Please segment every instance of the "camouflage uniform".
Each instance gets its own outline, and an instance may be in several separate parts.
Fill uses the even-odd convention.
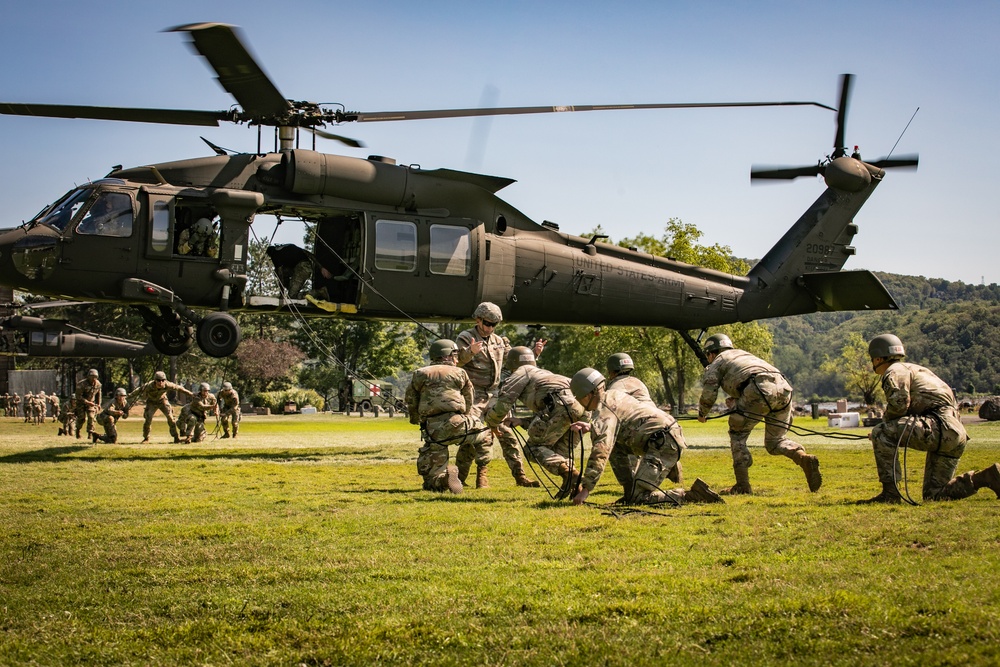
[[[612,451],[621,450],[639,458],[633,484],[624,488],[624,501],[630,504],[657,503],[666,501],[669,496],[678,502],[685,497],[682,491],[664,492],[658,487],[677,462],[686,446],[681,428],[674,418],[656,407],[651,401],[643,402],[621,391],[613,389],[604,391],[590,418],[592,447],[581,485],[589,492],[596,486]]]
[[[484,337],[474,327],[460,333],[457,338],[458,351],[458,365],[467,372],[474,388],[474,401],[473,408],[477,417],[483,419],[495,402],[504,362],[511,346],[507,338],[491,333]],[[516,440],[511,433],[503,433],[498,437],[504,459],[516,480],[518,474],[524,475],[523,462]],[[467,472],[474,457],[481,453],[475,452],[469,444],[459,449],[456,455],[456,464],[461,472]],[[469,347],[475,341],[482,342],[482,348],[478,354],[473,354]],[[485,446],[492,447],[492,441]]]
[[[702,393],[699,404],[699,418],[706,418],[715,403],[720,388],[735,399],[735,411],[729,415],[729,435],[734,468],[738,485],[731,490],[738,493],[750,493],[748,471],[753,462],[747,443],[750,433],[760,421],[765,420],[764,446],[769,454],[786,456],[803,468],[811,491],[816,491],[821,483],[816,457],[807,454],[802,446],[786,437],[791,421],[791,402],[792,388],[778,369],[746,351],[734,348],[721,350],[704,372]]]
[[[60,409],[60,397],[53,393],[49,397],[49,401],[51,405],[52,418],[52,422],[57,422]]]
[[[195,424],[195,419],[191,407],[190,401],[181,407],[176,422],[178,431],[181,438],[189,438],[193,436]]]
[[[571,454],[573,435],[569,429],[571,424],[582,419],[586,412],[573,396],[569,388],[569,379],[532,365],[523,365],[514,370],[504,383],[495,403],[487,414],[486,424],[495,429],[508,415],[518,400],[528,409],[534,413],[527,428],[528,438],[525,444],[525,454],[553,474],[563,476],[572,471]]]
[[[873,429],[871,436],[879,479],[885,485],[894,486],[901,477],[897,452],[900,446],[927,452],[922,493],[924,500],[960,499],[976,492],[970,472],[952,479],[969,438],[961,422],[958,405],[951,388],[926,367],[901,361],[893,361],[882,377],[882,386],[887,402],[884,421]]]
[[[96,422],[104,428],[105,435],[101,436],[95,432],[92,435],[95,443],[101,441],[110,444],[116,444],[118,436],[116,426],[118,420],[129,416],[126,396],[119,394],[109,402],[109,404],[96,416]]]
[[[12,402],[13,414],[9,416],[17,417],[22,401],[21,397],[15,392],[12,398]]]
[[[441,362],[416,370],[405,393],[410,423],[420,424],[425,434],[424,444],[419,451],[417,461],[417,470],[424,480],[423,489],[433,491],[443,491],[448,489],[448,446],[453,445],[459,447],[467,443],[483,453],[477,463],[484,466],[489,463],[489,452],[486,446],[490,441],[490,435],[478,417],[472,411],[474,392],[473,386],[466,372],[462,369],[447,363]]]
[[[241,419],[240,398],[236,390],[232,388],[228,389],[223,388],[216,396],[219,403],[219,414],[223,431],[222,439],[230,437],[230,422],[232,425],[232,437],[236,437],[238,432]]]
[[[59,435],[71,436],[74,432],[74,428],[76,408],[76,400],[74,395],[63,402],[60,409],[60,420],[62,427],[59,431]]]
[[[206,420],[209,416],[217,414],[218,410],[218,402],[216,396],[207,391],[196,394],[190,403],[190,409],[194,422],[194,430],[192,442],[200,442],[204,439],[207,432],[205,424]]]
[[[95,378],[89,377],[78,382],[75,389],[76,407],[76,413],[75,434],[77,438],[81,438],[81,428],[86,421],[86,432],[88,436],[95,431],[95,418],[100,409],[102,384]]]
[[[162,385],[157,385],[157,381],[153,380],[139,387],[128,396],[128,406],[132,405],[140,399],[145,402],[144,412],[143,437],[144,442],[148,441],[150,433],[152,419],[157,411],[161,411],[166,418],[170,432],[176,443],[181,442],[171,405],[167,397],[167,391],[177,391],[193,397],[193,394],[182,386],[165,380]]]
[[[634,455],[625,447],[616,447],[611,450],[608,461],[617,480],[622,487],[627,490],[633,487],[634,481],[634,475],[640,459]],[[629,374],[620,374],[606,380],[606,389],[613,389],[627,394],[639,401],[655,405],[645,384],[637,378]]]

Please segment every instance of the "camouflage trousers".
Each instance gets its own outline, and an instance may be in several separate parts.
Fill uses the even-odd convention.
[[[144,408],[143,438],[147,439],[150,433],[152,420],[156,412],[159,411],[163,413],[168,423],[170,434],[175,438],[179,437],[175,418],[174,418],[171,405],[168,403],[147,403]]]
[[[498,439],[501,447],[503,457],[508,466],[514,474],[524,469],[520,450],[515,436],[511,433],[501,433]],[[475,393],[475,400],[470,413],[480,420],[486,415],[496,402],[496,398],[486,391],[476,388]],[[473,460],[480,468],[483,453],[470,444],[464,444],[456,454],[456,463],[460,469],[471,467]],[[489,457],[492,461],[493,434],[488,431],[490,438],[489,442],[485,444],[485,448],[489,450]]]
[[[910,415],[878,424],[872,431],[871,437],[879,481],[884,484],[893,485],[903,479],[899,464],[898,449],[905,448],[926,452],[922,496],[924,500],[941,500],[951,496],[943,495],[942,491],[951,482],[968,439],[957,412],[952,410],[942,411],[918,416]],[[963,475],[955,480],[957,486],[967,492],[956,497],[964,497],[975,492],[970,475]]]
[[[180,409],[176,422],[178,432],[181,437],[190,437],[193,433],[195,420],[190,408],[190,404],[186,404]]]
[[[797,451],[805,451],[801,445],[786,437],[791,421],[791,388],[780,374],[762,373],[751,379],[736,401],[737,412],[731,413],[728,420],[731,451],[734,465],[749,468],[752,464],[752,457],[747,444],[751,432],[760,421],[765,421],[764,445],[767,452],[772,455],[782,455],[790,457]]]
[[[96,417],[96,423],[103,427],[105,435],[100,437],[101,440],[106,443],[113,444],[117,442],[118,435],[116,427],[117,419],[113,416],[102,413]]]
[[[528,436],[525,446],[525,456],[530,460],[539,464],[552,474],[557,475],[584,463],[575,459],[575,448],[582,440],[582,435],[573,433],[570,429],[571,424],[582,419],[585,413],[581,405],[574,400],[567,388],[561,392],[550,394],[547,398],[545,407],[533,416],[527,428]]]
[[[77,408],[75,415],[75,429],[77,434],[79,434],[85,421],[86,423],[86,433],[90,433],[95,431],[95,423],[98,412],[97,408],[88,408],[84,407],[83,409]]]
[[[428,418],[425,423],[426,441],[418,452],[417,463],[417,472],[423,479],[423,489],[431,491],[444,491],[448,489],[447,480],[447,468],[449,456],[449,446],[456,446],[460,449],[464,446],[470,446],[474,451],[482,452],[482,458],[476,458],[477,463],[484,466],[490,462],[489,446],[492,442],[490,432],[478,418],[470,414],[449,413]]]
[[[682,448],[679,443],[684,443],[680,425],[676,424],[651,434],[644,443],[645,451],[638,463],[631,488],[626,487],[623,493],[628,504],[648,504],[665,502],[670,497],[677,499],[677,495],[660,489],[660,485],[680,459]]]
[[[234,407],[220,412],[220,422],[224,433],[229,435],[230,429],[230,423],[232,427],[232,434],[235,436],[238,432],[239,426],[241,419],[241,411],[239,407]]]

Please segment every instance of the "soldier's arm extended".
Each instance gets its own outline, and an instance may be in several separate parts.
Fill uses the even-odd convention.
[[[514,372],[505,382],[494,404],[484,420],[489,427],[494,428],[505,419],[514,407],[518,399],[526,387],[530,379],[526,372]]]
[[[720,364],[716,363],[712,363],[705,369],[703,377],[703,390],[699,400],[699,419],[705,418],[709,414],[717,399],[721,383],[720,370]]]

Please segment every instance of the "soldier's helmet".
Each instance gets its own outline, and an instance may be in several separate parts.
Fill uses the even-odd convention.
[[[483,302],[478,305],[473,314],[474,319],[475,318],[497,323],[501,322],[503,318],[501,310],[497,305],[491,302]]]
[[[524,365],[529,365],[536,366],[537,364],[533,350],[525,346],[517,346],[510,349],[507,354],[504,365],[507,370],[513,371]]]
[[[447,339],[440,339],[431,344],[429,351],[429,356],[431,360],[438,360],[447,358],[458,352],[458,346],[454,341]]]
[[[607,360],[607,370],[611,373],[620,373],[632,371],[634,370],[634,363],[630,355],[623,353],[616,353],[609,356]]]
[[[43,389],[41,392],[40,390],[39,396],[45,396],[46,394]]]
[[[95,369],[89,369],[88,373],[88,377],[95,377],[95,378],[99,377],[99,372]]]
[[[870,357],[873,359],[880,357],[884,358],[901,357],[905,356],[905,349],[900,339],[896,336],[892,334],[882,334],[874,338],[870,341],[868,349]]]
[[[120,387],[116,389],[116,396],[127,396],[127,392],[125,388],[124,387]]]
[[[705,353],[717,353],[723,350],[735,348],[730,338],[725,334],[714,334],[707,339],[703,348]]]
[[[588,367],[580,370],[571,378],[570,385],[570,389],[575,398],[579,401],[581,401],[598,387],[605,381],[604,377],[598,370]]]
[[[231,383],[227,381],[223,383],[222,388],[222,389],[227,390],[231,390],[233,387]]]
[[[202,382],[199,386],[199,390],[202,391],[210,391],[211,389],[210,385],[206,382]]]
[[[165,372],[161,371],[156,371],[154,374],[154,381],[162,380],[164,381],[166,380],[166,376]]]

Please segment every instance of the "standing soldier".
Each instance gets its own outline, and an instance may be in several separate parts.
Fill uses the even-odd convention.
[[[916,364],[904,362],[905,351],[901,340],[893,334],[884,334],[875,337],[868,345],[874,371],[883,377],[881,381],[887,404],[883,419],[870,433],[879,480],[882,485],[882,493],[862,503],[901,503],[901,497],[896,484],[901,477],[898,456],[900,446],[927,452],[922,493],[924,501],[961,499],[972,495],[982,488],[991,488],[1000,499],[1000,464],[996,463],[978,472],[973,471],[953,477],[969,438],[961,422],[959,409],[951,388],[930,370]]]
[[[483,457],[476,461],[483,469],[488,464],[490,435],[473,409],[474,389],[466,371],[456,366],[458,347],[452,340],[443,339],[434,342],[428,351],[432,365],[415,370],[405,394],[410,423],[420,424],[424,443],[418,452],[417,469],[424,481],[423,488],[430,491],[449,491],[454,494],[461,493],[463,486],[459,479],[457,467],[448,465],[448,446],[453,445],[459,447],[468,444]]]
[[[81,428],[86,421],[87,438],[95,431],[94,425],[96,416],[100,409],[101,397],[101,384],[99,380],[99,372],[95,369],[90,369],[86,377],[77,383],[75,392],[76,404],[76,414],[75,435],[78,440],[81,436]]]
[[[14,417],[18,416],[18,413],[22,400],[16,391],[13,396],[11,401],[12,409],[12,414],[8,415]]]
[[[32,419],[33,425],[40,425],[44,423],[48,404],[48,398],[43,389],[35,397],[35,404],[33,408]]]
[[[23,408],[23,420],[25,424],[31,421],[34,404],[34,392],[28,391],[24,397]]]
[[[194,422],[194,432],[193,439],[189,436],[185,438],[184,443],[196,442],[200,442],[204,439],[207,432],[205,424],[206,420],[209,416],[218,416],[218,402],[216,396],[211,393],[211,386],[204,382],[200,384],[198,395],[197,393],[190,403],[190,409]]]
[[[232,436],[234,439],[237,435],[241,418],[240,398],[237,392],[229,381],[223,383],[222,390],[218,393],[216,397],[219,403],[219,414],[223,431],[222,439],[230,438],[230,421],[232,424]]]
[[[49,394],[49,401],[51,405],[52,419],[53,424],[59,420],[59,415],[61,404],[60,397],[55,393]]]
[[[167,381],[166,375],[162,370],[154,373],[154,379],[133,391],[128,397],[128,406],[132,405],[140,398],[145,401],[142,445],[148,443],[152,420],[157,410],[162,412],[167,420],[170,432],[174,439],[174,443],[179,443],[180,439],[171,405],[167,397],[167,392],[174,390],[189,396],[193,396],[192,392],[180,385]]]
[[[502,320],[502,312],[496,304],[484,301],[474,311],[475,326],[460,333],[457,338],[458,348],[458,365],[468,373],[475,390],[475,408],[478,417],[483,418],[489,411],[496,398],[506,357],[511,348],[509,340],[495,333],[495,329]],[[500,431],[498,437],[504,458],[517,485],[525,487],[538,487],[539,483],[526,477],[522,457],[512,433]],[[472,458],[471,452],[467,446],[456,455],[456,463],[463,483],[468,474]],[[477,487],[488,485],[486,470],[477,470]],[[540,340],[535,345],[535,356],[540,355],[545,342]]]
[[[118,436],[116,426],[118,420],[128,418],[127,395],[125,388],[119,387],[116,391],[114,398],[108,404],[98,415],[96,420],[104,429],[106,435],[102,436],[95,432],[91,433],[93,443],[102,442],[115,445]]]
[[[71,396],[62,403],[60,411],[60,421],[62,425],[57,434],[62,435],[69,436],[73,435],[76,409],[76,400],[75,396]]]
[[[527,426],[528,437],[524,447],[526,456],[562,479],[562,486],[557,497],[561,498],[570,492],[573,481],[580,473],[572,467],[570,459],[572,443],[571,425],[583,418],[585,411],[572,395],[568,378],[537,367],[534,354],[528,347],[517,346],[510,351],[505,364],[511,375],[506,379],[496,400],[490,409],[485,420],[489,427],[503,433],[507,427]],[[525,407],[534,413],[528,420],[508,416],[519,399]]]
[[[729,433],[736,483],[728,492],[732,494],[752,494],[748,471],[752,464],[752,458],[746,442],[752,430],[761,420],[765,421],[764,446],[769,454],[786,456],[802,468],[810,491],[815,492],[821,487],[822,480],[817,457],[806,453],[802,446],[786,437],[791,421],[791,400],[792,388],[778,369],[748,352],[735,348],[726,334],[714,334],[707,339],[704,347],[709,363],[703,374],[703,390],[699,404],[699,422],[704,423],[716,400],[720,387],[735,401],[735,409],[729,416]]]
[[[584,368],[575,374],[570,384],[574,396],[586,410],[591,411],[590,422],[583,421],[573,424],[572,429],[580,433],[591,432],[592,448],[579,490],[574,490],[573,504],[578,505],[583,503],[597,484],[612,451],[621,447],[640,459],[631,484],[623,489],[625,504],[656,504],[666,502],[723,502],[721,498],[700,479],[696,479],[690,490],[678,489],[663,492],[660,485],[681,456],[682,451],[686,446],[681,428],[674,418],[656,407],[651,401],[643,402],[621,391],[605,388],[605,379],[600,372],[592,368]]]
[[[10,412],[11,398],[9,394],[5,392],[2,398],[2,407],[4,412],[4,416],[9,416]]]

